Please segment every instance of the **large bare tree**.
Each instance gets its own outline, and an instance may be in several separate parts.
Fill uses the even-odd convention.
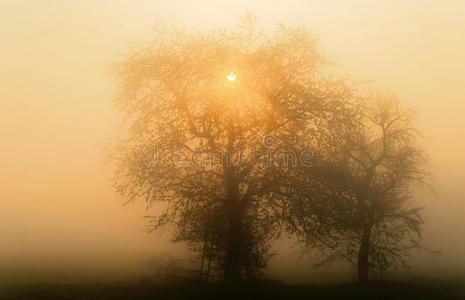
[[[157,201],[167,202],[167,210],[152,220],[153,229],[168,226],[174,229],[174,240],[187,242],[211,263],[211,258],[224,272],[224,279],[237,280],[246,273],[250,276],[265,265],[268,242],[276,233],[276,221],[268,196],[270,190],[276,189],[276,176],[270,176],[270,166],[277,167],[268,158],[271,147],[284,148],[288,145],[295,145],[308,129],[311,123],[326,117],[322,111],[330,110],[342,102],[351,93],[343,82],[324,77],[318,68],[326,62],[316,50],[316,38],[304,29],[293,29],[280,25],[274,35],[266,36],[254,28],[254,17],[246,16],[235,31],[216,30],[205,34],[192,34],[174,29],[157,31],[150,45],[137,48],[114,66],[114,73],[120,87],[115,103],[127,115],[128,137],[115,148],[111,155],[117,168],[114,178],[115,188],[131,201],[143,198],[150,205]],[[202,269],[206,263],[203,258]]]

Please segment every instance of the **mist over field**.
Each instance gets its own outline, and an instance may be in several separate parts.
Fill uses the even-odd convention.
[[[60,1],[56,0],[30,1],[2,0],[0,7],[0,287],[36,283],[110,282],[141,279],[152,271],[149,264],[158,258],[188,258],[191,254],[183,243],[170,243],[174,233],[170,228],[147,234],[147,215],[158,215],[166,203],[156,204],[148,210],[143,200],[125,204],[128,199],[117,193],[110,180],[115,170],[114,164],[107,162],[106,146],[127,133],[121,123],[124,116],[113,104],[118,87],[109,69],[111,64],[120,61],[132,48],[149,43],[153,37],[153,25],[163,23],[193,32],[206,32],[219,28],[234,29],[247,10],[257,16],[257,26],[271,34],[280,22],[292,27],[305,27],[318,37],[317,48],[333,65],[325,67],[332,73],[364,81],[367,88],[396,93],[403,108],[413,107],[417,112],[415,126],[425,137],[420,143],[430,159],[435,192],[414,186],[416,205],[423,207],[424,225],[421,244],[430,251],[411,250],[408,261],[411,268],[388,270],[387,278],[441,280],[457,283],[464,291],[465,261],[465,201],[464,197],[465,135],[465,3],[461,1],[241,1]],[[272,243],[272,256],[264,273],[265,277],[289,283],[337,283],[354,281],[357,277],[350,265],[340,262],[328,268],[315,269],[316,258],[303,252],[291,234],[284,234]]]

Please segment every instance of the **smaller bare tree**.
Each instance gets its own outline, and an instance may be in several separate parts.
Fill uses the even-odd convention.
[[[333,122],[329,130],[318,136],[319,158],[323,163],[320,167],[303,169],[294,180],[299,182],[287,198],[286,212],[290,229],[311,248],[317,247],[324,255],[323,264],[342,259],[348,260],[356,268],[360,282],[368,280],[370,271],[383,271],[395,265],[405,265],[405,256],[408,250],[419,246],[423,221],[420,208],[413,203],[412,188],[414,184],[428,185],[430,176],[426,154],[418,145],[417,140],[422,135],[411,125],[415,115],[413,110],[401,110],[396,97],[384,95],[362,99],[357,107],[350,111],[350,118],[342,118]]]

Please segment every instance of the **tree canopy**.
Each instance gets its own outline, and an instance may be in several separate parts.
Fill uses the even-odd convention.
[[[418,247],[423,221],[420,208],[413,201],[412,188],[414,184],[428,185],[430,176],[427,155],[418,144],[419,133],[413,126],[414,110],[401,110],[396,96],[380,94],[361,99],[352,123],[336,122],[329,131],[320,136],[319,146],[325,148],[319,152],[324,155],[324,164],[321,168],[309,170],[301,174],[297,184],[299,192],[289,203],[289,218],[292,230],[310,247],[316,247],[324,252],[323,264],[340,259],[347,259],[358,270],[359,280],[367,280],[369,271],[383,271],[394,265],[405,264],[404,258],[410,249]]]
[[[317,49],[317,38],[308,31],[279,25],[274,35],[267,35],[256,28],[253,16],[247,15],[236,30],[193,34],[175,29],[157,29],[150,45],[136,47],[112,67],[119,87],[115,103],[126,115],[129,135],[113,149],[111,156],[117,167],[113,179],[116,190],[132,201],[144,199],[149,207],[156,202],[166,202],[167,209],[149,221],[153,230],[168,226],[174,230],[173,241],[187,243],[200,257],[200,275],[209,277],[213,270],[221,270],[226,280],[257,277],[266,265],[271,241],[278,236],[283,225],[312,247],[331,250],[326,258],[346,257],[351,261],[358,255],[359,269],[365,272],[369,264],[383,269],[397,259],[402,249],[410,247],[400,243],[413,232],[419,232],[422,221],[417,208],[407,209],[411,183],[422,180],[424,175],[425,155],[415,144],[415,130],[410,127],[410,111],[402,112],[393,101],[373,101],[362,98],[347,80],[335,79],[320,70],[327,62]]]

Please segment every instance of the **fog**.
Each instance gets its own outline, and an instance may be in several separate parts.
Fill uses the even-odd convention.
[[[463,185],[465,161],[465,17],[465,3],[461,1],[290,1],[97,1],[25,1],[3,0],[0,5],[0,280],[6,281],[47,276],[56,280],[77,276],[137,277],[143,270],[143,261],[153,255],[168,253],[172,255],[185,253],[183,246],[170,244],[170,232],[150,234],[144,232],[146,221],[144,215],[156,214],[156,208],[146,212],[144,201],[124,205],[125,199],[116,194],[109,180],[113,166],[105,164],[105,144],[123,134],[120,115],[111,102],[116,90],[112,77],[107,74],[109,64],[117,59],[131,45],[149,41],[152,35],[150,26],[158,20],[194,31],[235,27],[238,18],[247,10],[258,16],[258,24],[266,30],[272,30],[279,21],[292,26],[305,26],[320,37],[319,49],[332,61],[336,62],[335,72],[349,74],[357,79],[373,80],[370,86],[395,92],[405,106],[414,106],[419,112],[417,126],[427,137],[424,143],[433,164],[433,173],[438,184],[435,196],[425,191],[418,192],[418,203],[425,207],[426,225],[423,242],[427,247],[442,251],[433,261],[428,253],[413,253],[411,257],[412,272],[426,272],[454,276],[465,271],[465,206]],[[299,261],[292,243],[283,240],[275,245],[280,250],[270,263],[269,273],[279,279],[297,280],[307,272],[313,272],[310,261]]]

